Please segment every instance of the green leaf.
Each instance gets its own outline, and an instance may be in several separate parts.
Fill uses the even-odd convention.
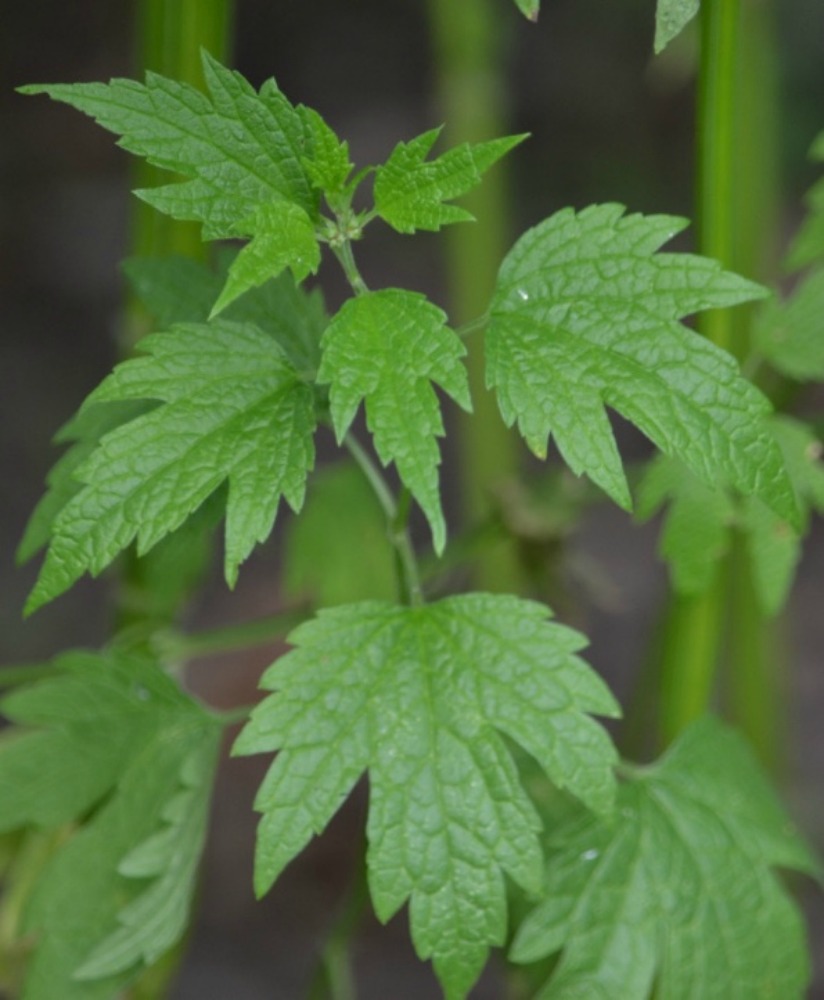
[[[786,262],[790,269],[796,270],[816,262],[824,262],[824,177],[813,186],[807,196],[808,212],[803,224],[790,249]],[[821,132],[813,144],[810,155],[816,161],[824,162],[824,132]]]
[[[312,156],[304,158],[303,165],[313,185],[324,193],[333,206],[336,204],[354,167],[350,160],[348,143],[340,141],[335,133],[316,111],[301,105],[297,109],[303,117],[308,130],[312,137]]]
[[[800,526],[797,530],[755,497],[738,498],[727,491],[711,488],[702,483],[678,461],[660,457],[648,467],[639,485],[637,514],[642,520],[652,516],[666,501],[670,502],[659,545],[659,552],[669,565],[674,587],[680,594],[693,595],[703,592],[713,580],[719,561],[731,548],[733,529],[742,533],[751,564],[757,599],[763,612],[768,615],[776,614],[786,603],[801,553],[801,539],[808,529],[811,510],[824,510],[824,467],[820,461],[821,446],[809,428],[799,422],[784,417],[771,420],[771,428],[783,455],[800,508]]]
[[[220,313],[232,302],[250,289],[261,285],[269,279],[278,276],[286,267],[290,268],[297,283],[316,271],[320,263],[320,251],[312,221],[304,210],[297,205],[281,200],[259,207],[252,218],[239,227],[252,235],[252,241],[242,249],[230,266],[228,278],[210,314],[210,319]]]
[[[521,12],[532,21],[536,22],[538,19],[540,8],[540,0],[515,0],[516,5]]]
[[[736,360],[677,321],[697,311],[732,305],[765,295],[762,288],[724,270],[713,260],[686,254],[655,254],[657,249],[686,225],[682,220],[661,216],[625,215],[621,205],[601,205],[580,211],[562,210],[525,234],[508,254],[500,270],[486,336],[488,385],[495,388],[505,422],[518,425],[531,450],[543,458],[551,432],[564,459],[576,474],[585,473],[623,507],[630,507],[629,491],[605,407],[611,407],[642,430],[663,452],[679,458],[708,484],[727,483],[747,494],[756,494],[781,516],[797,523],[794,497],[780,452],[764,421],[771,408],[766,398],[740,375]]]
[[[44,93],[93,117],[101,126],[121,136],[119,145],[155,165],[182,175],[189,180],[137,193],[145,201],[174,218],[201,221],[205,240],[236,236],[239,222],[252,216],[259,206],[280,198],[294,203],[314,218],[318,202],[302,164],[303,157],[311,154],[311,139],[302,116],[289,102],[270,78],[257,93],[241,75],[226,69],[204,51],[202,63],[209,96],[191,86],[148,72],[145,85],[126,79],[113,79],[109,84],[39,85],[20,88],[24,94]]]
[[[194,753],[184,759],[180,768],[180,791],[168,801],[161,812],[162,828],[131,850],[118,865],[118,873],[125,878],[150,882],[149,886],[117,914],[119,927],[96,946],[75,973],[76,978],[86,980],[104,979],[130,969],[139,964],[151,965],[182,937],[187,927],[206,832],[211,791],[218,747],[217,738],[198,746]]]
[[[700,0],[658,0],[656,11],[656,23],[654,49],[656,54],[660,53],[686,26],[700,11]]]
[[[431,957],[449,1000],[463,999],[484,965],[489,945],[502,943],[507,929],[504,872],[531,893],[540,885],[542,864],[537,837],[539,821],[518,780],[516,769],[501,732],[517,743],[536,759],[550,778],[596,810],[609,811],[614,793],[614,750],[605,732],[585,712],[617,715],[617,706],[600,679],[575,655],[584,640],[570,629],[546,622],[547,608],[512,597],[476,594],[456,597],[423,607],[399,607],[374,601],[325,611],[290,636],[297,648],[266,671],[261,684],[276,692],[255,709],[233,752],[245,754],[279,751],[255,801],[260,813],[255,882],[261,895],[314,834],[322,830],[366,769],[370,777],[370,810],[367,829],[369,884],[378,917],[385,922],[410,898],[411,933],[420,957]]]
[[[289,520],[285,542],[284,565],[284,587],[287,594],[296,599],[309,598],[314,606],[325,607],[359,600],[392,598],[396,590],[395,566],[385,515],[361,471],[351,463],[337,463],[310,476],[306,503],[299,518]]]
[[[706,590],[713,581],[720,560],[729,550],[732,526],[736,517],[736,503],[726,491],[715,489],[698,480],[682,463],[659,455],[647,468],[638,488],[637,518],[647,520],[669,499],[670,503],[659,541],[658,552],[669,566],[674,587],[680,594],[698,594]]]
[[[424,511],[430,523],[437,552],[443,551],[446,534],[438,483],[439,448],[435,439],[444,433],[439,402],[431,382],[435,382],[466,410],[471,409],[467,376],[461,359],[466,351],[457,335],[446,326],[446,315],[421,294],[396,289],[384,289],[348,300],[330,323],[322,340],[323,356],[317,381],[330,384],[330,409],[338,441],[342,441],[352,423],[361,400],[365,400],[368,426],[374,437],[376,450],[384,466],[393,460],[402,479]]]
[[[252,325],[221,322],[209,325],[183,324],[168,333],[151,335],[139,343],[146,356],[121,363],[86,402],[141,399],[162,400],[164,404],[105,435],[96,450],[74,473],[85,485],[56,516],[47,557],[26,609],[30,612],[60,594],[86,571],[96,575],[135,538],[141,555],[184,522],[223,483],[228,481],[225,570],[228,583],[234,585],[239,564],[270,534],[281,494],[295,510],[302,504],[307,472],[314,460],[313,436],[315,421],[312,393],[269,337]]]
[[[224,319],[253,324],[274,339],[298,371],[313,372],[320,363],[320,340],[328,321],[321,293],[316,290],[308,292],[297,286],[292,276],[286,273],[252,290],[226,308]],[[123,268],[135,292],[163,330],[182,322],[206,322],[213,305],[225,283],[229,268],[236,255],[232,252],[219,254],[220,266],[217,273],[200,264],[182,257],[129,259]]]
[[[556,833],[549,854],[545,899],[520,927],[511,952],[515,962],[531,962],[564,949],[551,979],[535,1000],[570,1000],[581,997],[603,1000],[647,1000],[653,990],[657,1000],[765,1000],[801,997],[808,974],[803,925],[798,911],[771,869],[777,865],[815,874],[819,868],[786,819],[746,745],[714,720],[703,720],[689,729],[662,761],[620,788],[616,819],[612,824],[586,815]]]
[[[761,312],[755,325],[754,344],[757,351],[779,372],[798,381],[824,381],[824,268],[814,271],[803,280],[786,301],[771,300]]]
[[[4,713],[18,725],[19,735],[0,746],[0,825],[6,830],[29,824],[46,827],[81,821],[40,876],[24,917],[24,933],[37,936],[22,995],[28,1000],[109,1000],[146,965],[179,941],[188,918],[205,825],[205,810],[221,726],[178,689],[177,685],[154,664],[141,658],[113,654],[69,654],[57,661],[58,677],[17,692],[3,702]],[[90,953],[118,931],[119,920],[137,907],[144,895],[161,895],[155,886],[163,882],[163,905],[139,931],[142,947],[100,973],[99,982],[80,982],[76,976]],[[132,853],[159,837],[183,789],[189,789],[194,768],[198,772],[200,801],[178,833],[177,851],[191,877],[183,877],[181,864],[169,856],[151,872],[145,865],[138,883],[120,870]]]
[[[484,173],[507,152],[527,137],[522,135],[497,139],[472,145],[465,143],[453,148],[434,160],[426,161],[426,157],[440,134],[441,128],[428,131],[407,143],[399,142],[385,164],[376,169],[374,187],[375,206],[379,215],[400,233],[411,233],[417,230],[439,230],[443,225],[463,221],[473,221],[474,217],[465,209],[445,203],[465,194],[480,184]]]
[[[70,444],[69,448],[50,470],[46,480],[47,490],[31,514],[16,554],[18,562],[25,563],[49,542],[56,517],[66,505],[82,488],[83,483],[75,477],[75,473],[92,453],[107,433],[145,413],[152,405],[145,402],[128,401],[100,404],[88,407],[76,415],[58,431],[54,440],[56,444]]]

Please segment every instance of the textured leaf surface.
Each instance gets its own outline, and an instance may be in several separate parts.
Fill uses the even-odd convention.
[[[74,820],[83,821],[42,873],[25,914],[25,933],[36,935],[37,943],[26,976],[24,1000],[108,1000],[144,966],[175,944],[182,934],[191,904],[192,879],[170,878],[165,864],[143,875],[153,881],[138,883],[124,876],[119,867],[141,843],[153,843],[197,760],[202,778],[202,800],[206,801],[221,728],[152,663],[122,655],[69,654],[57,662],[61,673],[53,680],[24,689],[3,702],[4,712],[23,732],[0,747],[0,814],[5,830],[31,823],[46,827]],[[164,905],[142,931],[145,947],[92,982],[80,982],[75,976],[90,952],[117,929],[119,916],[138,904],[141,892],[152,893],[155,876],[165,884]],[[177,848],[192,872],[198,863],[206,811],[202,807],[180,833]]]
[[[546,622],[547,608],[510,597],[468,594],[416,609],[369,602],[321,612],[317,619],[298,628],[291,638],[297,648],[266,671],[262,685],[276,692],[256,708],[234,751],[242,754],[280,751],[259,792],[255,806],[263,814],[258,833],[256,887],[262,894],[313,835],[323,829],[363,772],[369,769],[370,795],[368,868],[370,888],[379,919],[388,920],[409,897],[412,938],[421,957],[431,957],[449,1000],[464,997],[483,966],[489,945],[503,943],[506,920],[504,873],[533,893],[541,875],[537,817],[521,786],[501,732],[529,751],[553,781],[597,810],[609,810],[614,792],[614,751],[604,731],[584,713],[617,714],[617,706],[600,680],[574,655],[583,643],[579,634]]]
[[[312,394],[271,339],[253,326],[221,322],[206,326],[190,324],[142,339],[140,346],[148,355],[122,363],[89,398],[90,402],[150,398],[165,403],[103,437],[97,449],[74,473],[85,485],[58,514],[46,559],[27,608],[31,611],[61,593],[85,572],[97,574],[136,537],[140,555],[180,525],[223,483],[228,481],[225,566],[228,583],[235,583],[238,566],[271,531],[281,494],[295,510],[302,504],[306,476],[314,457],[312,440],[315,424]]]
[[[445,314],[420,294],[394,289],[372,292],[347,301],[329,325],[323,337],[323,358],[317,381],[330,384],[330,409],[338,440],[342,441],[354,418],[361,400],[365,400],[367,421],[382,463],[394,462],[403,481],[424,510],[431,526],[436,549],[442,551],[446,535],[438,482],[440,454],[436,438],[444,433],[439,402],[432,383],[436,383],[466,410],[471,409],[466,371],[461,360],[466,351],[456,334],[447,327]]]
[[[290,268],[297,283],[316,271],[320,263],[320,251],[312,221],[305,211],[297,205],[281,200],[259,207],[252,218],[240,227],[253,237],[250,243],[243,247],[231,265],[226,282],[210,314],[210,318],[220,313],[232,302],[250,289],[261,285],[271,278],[278,276],[285,268]]]
[[[313,185],[326,194],[328,200],[334,205],[336,201],[336,196],[342,192],[353,167],[349,154],[348,143],[340,141],[334,132],[316,111],[301,105],[298,109],[304,119],[312,140],[312,154],[302,162]]]
[[[254,324],[278,344],[298,371],[314,372],[320,361],[320,339],[328,321],[320,291],[305,292],[288,273],[251,290],[226,308],[223,319]],[[221,265],[216,272],[198,263],[182,257],[129,259],[123,267],[135,292],[155,319],[160,329],[167,329],[177,323],[206,322],[224,283],[235,254],[219,254]]]
[[[656,22],[654,48],[656,53],[660,53],[686,26],[700,11],[700,0],[658,0],[656,11]]]
[[[397,591],[394,556],[387,530],[386,517],[361,471],[351,463],[338,463],[321,470],[310,477],[306,503],[299,518],[290,519],[285,540],[284,587],[293,598],[310,598],[314,606],[323,607],[369,599],[391,599]]]
[[[517,424],[534,453],[545,457],[550,433],[572,471],[586,474],[623,507],[630,507],[629,491],[605,407],[611,407],[642,430],[663,452],[678,457],[708,484],[729,483],[746,494],[757,494],[782,517],[797,520],[792,489],[778,448],[764,424],[770,404],[741,376],[735,359],[678,322],[680,318],[704,309],[724,307],[762,296],[762,288],[722,270],[716,261],[691,255],[654,253],[684,226],[684,221],[662,216],[625,215],[622,206],[602,204],[577,213],[564,209],[525,234],[509,253],[500,270],[487,336],[487,382],[496,389],[504,420]]]
[[[824,268],[816,270],[802,281],[789,298],[783,302],[775,300],[767,304],[755,327],[755,345],[760,354],[777,370],[790,378],[800,381],[824,380]]]
[[[379,215],[400,233],[411,233],[417,230],[438,230],[445,224],[473,220],[473,216],[463,208],[446,203],[468,192],[481,183],[482,175],[507,152],[523,140],[525,136],[506,137],[472,145],[465,143],[450,150],[433,160],[425,160],[442,130],[433,129],[406,143],[399,143],[385,164],[376,169],[374,191],[375,206]]]
[[[539,999],[647,1000],[653,989],[657,1000],[800,1000],[808,974],[801,917],[772,870],[776,865],[813,873],[818,867],[789,824],[743,741],[719,724],[706,719],[690,728],[661,762],[619,789],[619,806],[613,824],[587,816],[558,831],[548,857],[546,898],[521,926],[512,949],[515,961],[530,962],[563,949],[560,961]]]
[[[807,197],[808,213],[800,230],[790,249],[787,262],[792,269],[799,269],[815,262],[824,262],[824,177],[813,186]],[[824,131],[817,138],[812,146],[811,157],[815,160],[824,163]]]
[[[209,805],[219,740],[214,738],[203,742],[180,764],[179,777],[180,790],[164,806],[160,815],[161,828],[131,850],[118,865],[118,875],[150,885],[117,914],[118,927],[94,948],[75,974],[77,978],[87,980],[105,979],[141,964],[152,965],[185,933],[196,885],[196,878],[207,827]]]
[[[151,409],[151,404],[143,401],[129,401],[91,406],[74,416],[55,436],[55,443],[70,445],[66,451],[50,470],[46,480],[47,490],[32,513],[17,551],[18,562],[26,562],[48,544],[56,517],[83,486],[74,473],[93,452],[104,435]]]
[[[824,467],[820,461],[821,445],[809,429],[799,422],[784,417],[771,421],[773,433],[780,446],[793,484],[801,514],[801,525],[798,531],[755,497],[737,498],[728,491],[711,488],[702,483],[679,462],[661,456],[649,466],[639,486],[637,514],[642,519],[648,518],[666,502],[670,501],[659,544],[659,551],[669,566],[675,588],[683,594],[700,594],[710,585],[721,557],[730,549],[734,528],[742,533],[752,568],[757,597],[764,614],[776,614],[787,600],[801,552],[801,540],[807,529],[811,511],[824,511]]]
[[[302,116],[286,99],[272,79],[264,83],[258,94],[240,74],[230,71],[204,52],[203,64],[208,96],[188,84],[176,82],[150,72],[144,84],[125,79],[113,79],[109,84],[39,85],[21,88],[27,94],[45,93],[93,117],[103,127],[121,136],[118,145],[156,165],[182,175],[188,180],[137,193],[150,204],[175,218],[201,221],[206,240],[238,235],[237,224],[252,215],[257,207],[279,198],[295,203],[314,218],[317,200],[300,160],[311,153],[311,139]]]

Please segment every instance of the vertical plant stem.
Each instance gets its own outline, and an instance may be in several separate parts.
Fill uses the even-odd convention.
[[[505,90],[501,70],[503,25],[499,18],[499,0],[429,0],[429,20],[436,66],[438,103],[450,143],[483,141],[505,133]],[[463,203],[479,221],[448,227],[444,234],[446,241],[446,270],[453,322],[458,325],[475,319],[486,311],[500,262],[508,246],[509,230],[505,167],[500,163]],[[467,365],[475,413],[461,416],[457,434],[461,459],[461,493],[467,523],[480,523],[490,511],[490,492],[500,483],[517,475],[518,459],[514,437],[504,425],[494,397],[485,387],[482,338],[471,338]],[[503,535],[500,542],[480,552],[476,566],[476,586],[495,591],[520,591],[525,586],[515,546]]]
[[[138,7],[138,32],[136,61],[140,71],[150,70],[203,89],[204,83],[201,62],[201,47],[224,62],[229,48],[233,0],[142,0]],[[199,259],[205,256],[198,223],[174,220],[138,200],[133,217],[133,252],[137,255],[163,255],[176,253]],[[135,166],[135,179],[137,187],[149,187],[168,180],[169,173],[138,159]]]
[[[770,271],[776,182],[775,73],[767,0],[703,0],[701,12],[701,52],[697,121],[697,220],[699,252],[722,261],[725,267],[753,278],[764,278]],[[668,744],[685,726],[709,707],[715,693],[722,651],[730,668],[730,711],[768,763],[772,763],[776,712],[773,655],[775,643],[757,603],[746,554],[736,537],[732,551],[708,589],[698,596],[672,598],[663,633],[660,729],[663,742]],[[750,308],[707,312],[700,320],[700,332],[742,361],[749,350]]]
[[[418,567],[407,525],[410,503],[409,493],[404,489],[399,504],[395,499],[381,472],[354,436],[350,433],[344,438],[344,444],[367,479],[386,516],[389,539],[395,549],[398,586],[401,598],[408,605],[419,605],[424,602]]]

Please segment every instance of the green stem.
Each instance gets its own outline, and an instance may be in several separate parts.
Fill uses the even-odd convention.
[[[367,849],[365,843],[358,853],[358,866],[340,912],[326,940],[318,967],[312,980],[308,994],[308,1000],[356,1000],[357,995],[350,957],[350,943],[361,921],[369,900],[365,858]]]
[[[344,439],[344,444],[363,473],[373,490],[386,516],[390,540],[395,550],[399,592],[404,603],[415,606],[423,603],[423,597],[419,571],[407,524],[410,503],[408,493],[404,491],[400,505],[396,501],[386,481],[375,463],[353,435],[349,432]]]
[[[140,71],[150,70],[203,89],[204,83],[201,60],[201,47],[220,60],[225,61],[230,45],[232,21],[233,0],[145,0],[141,0],[138,10],[137,64]],[[205,246],[202,242],[199,223],[174,220],[138,200],[133,215],[133,254],[138,255],[158,255],[180,254],[199,260],[205,259]],[[169,173],[140,160],[134,165],[136,187],[150,187],[169,181]]]
[[[436,67],[439,116],[450,124],[446,132],[451,143],[482,141],[505,134],[505,85],[501,71],[505,22],[499,16],[504,9],[498,0],[429,0],[429,22]],[[477,223],[451,226],[444,233],[446,244],[446,270],[453,320],[458,326],[486,312],[500,262],[509,243],[509,215],[504,167],[498,164],[463,204],[478,219]],[[460,416],[458,426],[461,460],[461,490],[465,524],[477,524],[487,519],[497,485],[518,475],[519,458],[512,435],[502,421],[494,395],[486,389],[483,344],[480,339],[472,341],[467,360],[474,413]],[[517,592],[526,589],[514,543],[503,535],[498,543],[481,552],[476,565],[475,584],[487,590]]]
[[[369,289],[361,275],[355,260],[350,240],[344,240],[341,244],[332,245],[333,252],[340,263],[348,281],[357,296],[368,293]]]
[[[155,638],[155,643],[162,658],[175,662],[253,648],[283,637],[312,615],[308,610],[293,610],[239,624],[188,635],[172,631],[160,632]]]
[[[699,252],[722,261],[725,267],[760,280],[769,274],[772,265],[776,192],[776,75],[769,5],[765,0],[703,0],[701,11],[701,56],[698,101],[697,221]],[[672,599],[663,632],[661,688],[661,735],[665,744],[711,705],[716,691],[722,650],[729,673],[730,710],[769,764],[774,762],[778,709],[774,635],[759,608],[741,540],[736,538],[732,551],[706,591],[698,596]],[[702,316],[698,327],[704,335],[742,361],[748,356],[752,309],[712,310]]]

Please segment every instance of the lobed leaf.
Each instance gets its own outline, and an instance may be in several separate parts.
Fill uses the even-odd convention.
[[[473,221],[474,217],[465,209],[446,203],[468,192],[481,183],[482,175],[500,158],[527,137],[522,135],[496,139],[472,145],[465,143],[453,148],[434,160],[425,160],[442,130],[438,128],[428,131],[407,143],[399,142],[385,164],[376,169],[374,187],[375,206],[378,214],[400,233],[411,233],[417,230],[439,230],[443,225],[463,221]]]
[[[590,477],[624,508],[632,503],[605,406],[613,408],[643,431],[664,453],[680,458],[703,482],[730,484],[746,495],[757,495],[781,516],[797,524],[798,518],[792,489],[779,449],[764,422],[771,409],[765,397],[741,376],[735,359],[678,322],[682,317],[705,309],[725,307],[767,294],[759,286],[722,270],[718,262],[688,254],[655,254],[659,247],[685,226],[682,220],[662,216],[625,215],[621,205],[600,205],[577,212],[564,209],[526,233],[509,252],[500,270],[487,331],[487,384],[496,390],[503,418],[510,425],[516,422],[532,451],[544,458],[550,433],[571,470]]]
[[[73,474],[85,485],[56,516],[46,559],[26,609],[30,612],[63,592],[86,571],[96,575],[135,538],[141,555],[191,516],[217,488],[227,481],[225,574],[233,586],[240,563],[271,533],[281,494],[295,510],[302,504],[306,476],[313,463],[314,406],[312,393],[270,338],[252,325],[220,322],[209,325],[182,324],[168,333],[146,336],[139,345],[146,355],[121,364],[87,400],[87,406],[101,401],[144,399],[162,400],[162,405],[105,435],[93,453]]]
[[[529,963],[563,949],[552,976],[535,1000],[596,996],[601,1000],[647,1000],[653,991],[658,1000],[746,1000],[801,997],[809,973],[801,916],[771,869],[781,866],[816,875],[820,869],[785,817],[743,740],[716,722],[705,719],[689,728],[662,761],[619,788],[616,820],[610,824],[590,815],[569,822],[553,839],[548,860],[545,900],[528,916],[516,935],[511,958]]]
[[[270,78],[257,93],[241,75],[228,69],[203,52],[203,68],[208,95],[189,85],[148,72],[145,84],[126,79],[113,79],[109,84],[37,85],[20,88],[26,94],[44,93],[93,117],[101,126],[119,135],[121,147],[157,166],[177,173],[189,179],[136,194],[161,211],[178,219],[201,221],[206,240],[237,236],[239,222],[252,216],[257,208],[279,198],[294,203],[314,219],[318,202],[301,160],[312,152],[312,139],[303,116],[293,107]]]
[[[466,351],[456,334],[446,326],[446,315],[422,295],[397,289],[387,289],[362,295],[346,302],[329,324],[322,340],[323,358],[318,374],[318,382],[330,385],[330,410],[338,442],[344,439],[361,401],[365,400],[368,427],[374,436],[375,447],[384,465],[394,462],[402,479],[425,512],[430,524],[437,552],[442,551],[446,535],[438,482],[439,449],[435,439],[444,433],[439,403],[432,384],[436,383],[467,411],[471,409],[467,376],[461,360]]]
[[[320,339],[328,321],[321,293],[316,290],[307,292],[296,284],[288,272],[251,290],[226,308],[223,319],[254,325],[274,340],[298,371],[313,372],[320,362]],[[236,254],[219,254],[219,266],[216,272],[201,264],[182,257],[156,258],[132,258],[125,263],[124,270],[135,292],[162,330],[179,323],[205,323],[226,280],[226,276]]]
[[[254,710],[233,751],[242,754],[279,751],[255,801],[260,812],[255,881],[259,895],[266,891],[288,862],[325,826],[364,771],[370,774],[370,809],[367,829],[369,884],[378,917],[386,922],[409,898],[412,939],[422,958],[431,957],[449,1000],[464,998],[484,964],[490,944],[502,944],[506,929],[505,873],[531,893],[540,885],[542,863],[537,836],[540,821],[519,782],[503,733],[534,757],[550,778],[594,809],[608,811],[613,800],[615,753],[605,732],[584,713],[618,714],[617,706],[600,679],[576,656],[582,637],[562,626],[546,623],[547,608],[511,597],[476,594],[456,597],[423,607],[399,607],[373,601],[324,611],[295,631],[290,639],[297,648],[266,671],[261,684],[275,693]]]
[[[25,911],[23,931],[35,941],[24,987],[25,1000],[108,1000],[144,968],[179,941],[187,924],[206,821],[206,809],[221,726],[178,689],[177,685],[152,662],[123,654],[75,654],[60,657],[57,677],[17,692],[3,702],[3,713],[17,724],[13,738],[0,747],[0,828],[13,829],[33,824],[43,828],[79,823],[39,877]],[[126,876],[135,869],[127,863],[133,852],[145,853],[158,836],[180,797],[180,787],[191,788],[192,768],[197,768],[199,802],[178,830],[174,852],[155,852],[156,865],[142,867],[139,884]],[[104,969],[90,970],[91,980],[80,981],[80,970],[105,942],[124,943],[117,925],[151,895],[156,901],[151,917],[135,931],[141,947],[118,949]]]
[[[320,251],[312,221],[301,207],[285,201],[275,201],[257,208],[253,217],[240,225],[241,230],[252,236],[251,242],[242,248],[230,266],[226,282],[210,313],[210,319],[225,310],[228,305],[246,292],[277,276],[286,268],[290,268],[297,283],[316,271],[320,263]]]

